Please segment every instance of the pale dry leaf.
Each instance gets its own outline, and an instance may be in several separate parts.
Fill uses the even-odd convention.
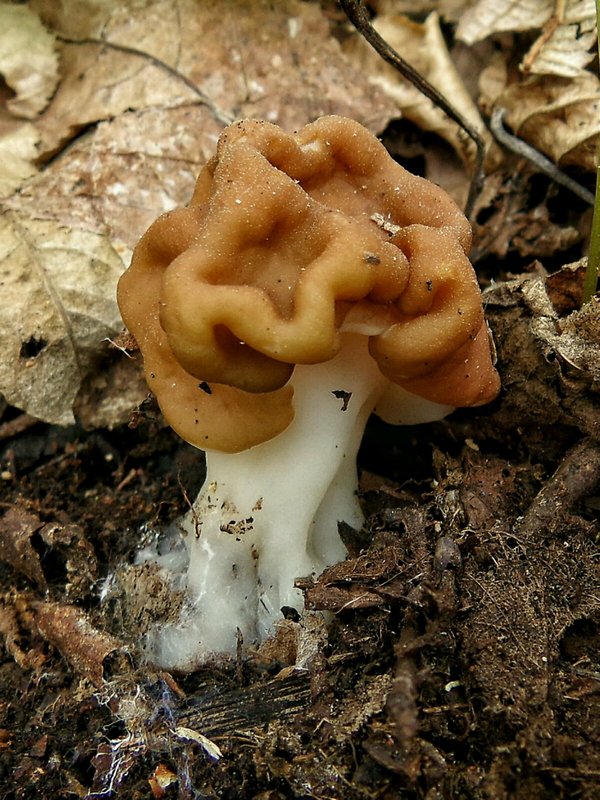
[[[30,123],[26,123],[0,138],[0,196],[6,196],[17,190],[26,180],[36,174],[37,170],[34,161],[37,156],[37,146],[39,139],[39,134],[36,128]]]
[[[46,106],[58,82],[58,59],[55,49],[55,37],[42,26],[38,16],[29,7],[5,3],[0,3],[0,72],[16,96],[8,101],[7,105],[10,112],[16,116],[33,120]]]
[[[595,0],[565,0],[561,3],[554,0],[481,0],[461,16],[456,32],[457,38],[467,44],[472,44],[496,33],[507,32],[516,32],[541,29],[541,33],[525,56],[521,64],[522,72],[534,74],[548,74],[566,77],[577,76],[593,59],[596,53],[590,52],[596,41],[596,17]]]
[[[127,263],[131,251],[148,226],[162,213],[189,201],[199,169],[214,152],[221,126],[204,107],[193,105],[179,108],[157,109],[125,113],[110,122],[101,123],[91,134],[78,140],[68,151],[22,188],[20,193],[5,201],[6,206],[40,219],[59,220],[61,224],[107,236]],[[114,284],[106,287],[107,293],[114,293]]]
[[[555,4],[554,0],[479,0],[472,7],[467,9],[461,17],[456,32],[457,39],[471,45],[495,33],[525,31],[543,27],[553,13]]]
[[[80,43],[64,44],[62,57],[64,77],[52,104],[41,123],[42,151],[52,153],[84,126],[122,113],[128,110],[206,102],[220,121],[248,116],[267,119],[294,130],[310,119],[330,112],[350,115],[377,131],[383,129],[392,105],[367,87],[359,74],[350,69],[330,31],[328,21],[318,5],[292,0],[280,0],[275,5],[269,0],[203,0],[202,4],[192,0],[148,0],[142,4],[134,0],[100,7],[88,1],[94,12],[90,23],[80,11],[86,0],[67,0],[49,10],[47,2],[37,4],[48,23]],[[110,44],[138,50],[140,54],[115,50]],[[89,43],[89,37],[103,39],[107,44]],[[195,93],[185,81],[191,82],[200,93]]]
[[[49,422],[73,422],[73,403],[83,424],[110,426],[123,422],[148,391],[130,375],[124,391],[120,365],[102,374],[103,395],[98,383],[85,378],[99,356],[110,353],[109,341],[123,328],[115,299],[116,283],[141,235],[160,213],[189,201],[198,171],[213,152],[221,127],[204,107],[192,106],[127,114],[100,125],[4,202],[4,226],[0,228],[0,272],[6,271],[3,299],[0,305],[0,346],[5,354],[0,364],[0,390],[13,404]]]
[[[556,347],[558,353],[568,364],[585,374],[589,375],[597,386],[600,379],[600,303],[597,295],[589,302],[568,316],[561,324],[561,335]]]
[[[219,747],[215,743],[199,732],[183,726],[179,726],[173,729],[173,734],[179,739],[189,742],[192,741],[201,746],[208,755],[215,760],[219,760],[223,755]]]
[[[423,24],[417,23],[401,15],[378,16],[373,23],[375,28],[391,47],[395,50],[438,90],[471,125],[489,140],[483,121],[460,76],[447,49],[440,27],[438,14],[434,12],[429,15]],[[356,36],[346,42],[346,50],[355,63],[359,65],[372,83],[380,88],[393,99],[403,116],[425,130],[435,133],[448,142],[465,162],[472,163],[475,152],[474,144],[444,112],[437,107],[395,69],[382,60],[362,38]]]
[[[123,262],[104,236],[66,227],[55,221],[39,221],[13,211],[5,211],[0,218],[0,283],[2,290],[0,309],[0,391],[10,403],[49,422],[67,424],[74,421],[72,406],[81,382],[98,352],[100,341],[122,329],[114,295],[107,292],[107,287],[114,285],[123,268]]]
[[[597,76],[584,71],[574,79],[564,79],[549,76],[531,79],[511,86],[497,99],[497,105],[506,108],[506,121],[516,134],[550,157],[557,163],[563,165],[575,165],[591,171],[596,169],[596,150],[600,129],[600,82]]]
[[[555,75],[565,77],[576,77],[596,56],[594,48],[596,41],[596,15],[595,0],[566,0],[563,13],[553,15],[546,24],[540,35],[523,60],[520,68],[526,73],[545,75]]]

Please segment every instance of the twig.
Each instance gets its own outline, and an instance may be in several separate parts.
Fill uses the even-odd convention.
[[[394,50],[377,32],[371,24],[367,13],[360,0],[340,0],[340,4],[348,18],[359,32],[384,60],[390,64],[449,117],[460,126],[463,131],[472,139],[476,147],[475,169],[471,182],[465,209],[465,214],[468,218],[472,211],[475,200],[483,184],[484,177],[483,164],[485,153],[485,143],[482,137],[446,99],[443,95]]]
[[[494,110],[490,122],[490,129],[497,140],[505,147],[512,152],[527,159],[550,178],[571,191],[590,205],[594,205],[594,194],[562,171],[549,159],[522,139],[511,134],[504,128],[504,121],[506,114],[506,109],[499,107]]]

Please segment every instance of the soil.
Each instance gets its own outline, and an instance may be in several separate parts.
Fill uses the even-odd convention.
[[[155,576],[130,570],[139,543],[180,515],[203,482],[203,457],[166,428],[150,402],[137,411],[131,425],[109,431],[51,427],[6,408],[0,423],[0,630],[5,641],[0,664],[0,796],[1,800],[81,798],[220,798],[234,800],[450,798],[588,799],[599,797],[600,775],[600,519],[600,305],[596,299],[579,311],[582,265],[562,267],[585,252],[582,240],[561,253],[561,229],[586,230],[586,209],[536,176],[524,163],[505,164],[477,217],[475,251],[503,382],[502,394],[490,407],[456,413],[441,424],[401,429],[370,421],[359,458],[366,523],[363,531],[342,530],[350,556],[315,580],[303,581],[307,612],[284,621],[276,641],[256,652],[242,648],[234,661],[208,664],[188,675],[170,675],[145,664],[140,648],[140,633],[156,611],[135,593],[138,579],[147,590]],[[300,651],[308,651],[305,669],[294,670]]]

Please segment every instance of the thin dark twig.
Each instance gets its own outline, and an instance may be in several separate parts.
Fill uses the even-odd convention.
[[[167,63],[147,52],[136,48],[111,42],[103,39],[89,38],[77,39],[58,34],[57,38],[66,44],[83,45],[95,45],[105,47],[120,52],[142,58],[162,70],[168,73],[187,86],[211,112],[218,121],[225,125],[229,125],[233,121],[233,117],[221,109],[206,95],[202,92],[196,84],[185,75]]]
[[[593,193],[559,169],[553,162],[523,140],[511,134],[505,129],[504,124],[506,109],[502,108],[496,108],[493,113],[490,122],[490,129],[497,140],[505,147],[512,152],[527,159],[554,181],[564,186],[590,205],[594,205],[595,198]]]
[[[473,141],[476,147],[475,171],[473,175],[465,208],[465,216],[470,216],[476,198],[483,184],[484,177],[483,164],[485,153],[485,143],[482,137],[446,99],[440,92],[436,89],[392,48],[377,32],[371,24],[367,13],[360,0],[340,0],[340,4],[348,18],[359,32],[384,60],[388,62],[449,117],[460,126]]]

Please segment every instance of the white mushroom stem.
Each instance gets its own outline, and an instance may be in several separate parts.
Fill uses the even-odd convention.
[[[182,521],[189,552],[187,582],[190,604],[179,623],[162,629],[152,646],[154,660],[167,668],[188,668],[213,653],[235,653],[238,629],[247,643],[260,640],[270,633],[284,606],[302,609],[302,594],[294,585],[296,578],[318,573],[347,555],[337,530],[339,520],[359,528],[364,521],[357,497],[356,456],[368,417],[389,386],[366,349],[368,337],[354,333],[343,333],[343,347],[334,359],[320,364],[296,367],[293,374],[295,417],[291,425],[276,438],[237,454],[207,452],[207,479],[192,511]],[[423,419],[442,418],[450,409],[435,405],[400,390],[408,414],[413,416],[416,405],[425,410]]]

